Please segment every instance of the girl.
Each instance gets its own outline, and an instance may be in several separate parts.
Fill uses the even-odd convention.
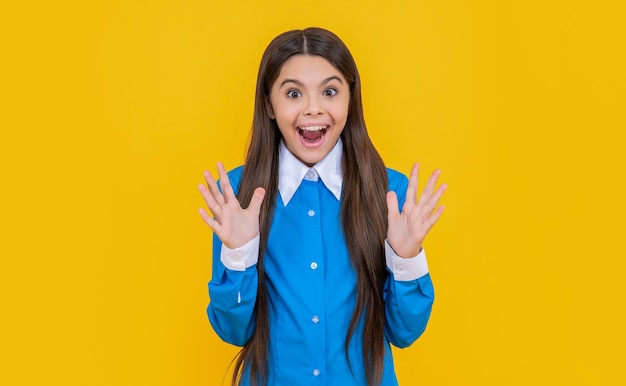
[[[418,165],[413,166],[410,179],[384,166],[367,133],[362,108],[360,78],[353,58],[341,40],[329,31],[317,28],[285,32],[274,39],[263,54],[258,75],[251,138],[245,165],[227,173],[223,165],[218,162],[219,187],[211,173],[205,172],[206,185],[199,188],[214,218],[201,208],[199,213],[214,233],[212,278],[209,284],[210,303],[207,312],[214,330],[226,342],[243,347],[236,361],[231,385],[397,385],[390,345],[405,347],[414,342],[424,330],[430,315],[434,294],[422,245],[425,236],[441,215],[444,206],[435,207],[447,186],[441,185],[435,190],[439,172],[433,173],[420,197],[416,200]]]

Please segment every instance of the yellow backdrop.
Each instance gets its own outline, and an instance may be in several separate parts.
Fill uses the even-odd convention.
[[[446,213],[425,243],[438,297],[426,334],[410,348],[396,351],[397,370],[401,385],[614,385],[626,383],[623,370],[626,320],[624,313],[624,132],[625,50],[622,7],[607,1],[373,1],[128,1],[36,2],[3,5],[0,14],[2,49],[0,143],[2,241],[0,245],[2,313],[0,385],[219,385],[236,350],[217,339],[206,318],[207,283],[210,278],[210,232],[196,212],[202,204],[197,188],[205,168],[213,170],[218,159],[231,168],[241,163],[251,121],[254,84],[261,53],[272,37],[285,30],[315,25],[334,30],[351,49],[361,70],[366,118],[373,139],[388,165],[407,173],[415,160],[426,170],[441,168],[449,189],[445,197]]]

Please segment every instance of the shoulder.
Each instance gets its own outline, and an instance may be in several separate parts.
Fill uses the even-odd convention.
[[[408,185],[408,178],[402,173],[390,168],[387,168],[388,184],[389,191],[404,191]]]
[[[236,181],[234,180],[240,181],[244,170],[244,164],[233,169],[228,172],[229,180],[230,178],[231,182]]]

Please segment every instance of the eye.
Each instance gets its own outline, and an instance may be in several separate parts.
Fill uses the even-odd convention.
[[[333,96],[337,94],[337,90],[334,88],[327,88],[323,93],[324,96]]]
[[[293,89],[291,89],[287,91],[287,97],[290,98],[296,98],[301,96],[302,95],[299,90]]]

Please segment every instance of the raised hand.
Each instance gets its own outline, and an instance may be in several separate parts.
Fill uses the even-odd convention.
[[[259,186],[255,191],[248,207],[243,209],[236,197],[223,164],[217,163],[222,193],[218,188],[215,180],[210,172],[205,171],[204,175],[207,185],[200,184],[199,189],[207,205],[214,217],[210,216],[203,208],[199,209],[199,213],[208,226],[212,229],[226,247],[233,249],[240,247],[256,237],[259,233],[259,217],[260,207],[265,195],[265,190]]]
[[[388,220],[388,228],[387,241],[397,255],[406,258],[413,257],[419,254],[425,237],[440,217],[445,206],[436,207],[448,185],[442,183],[435,192],[435,187],[440,174],[439,170],[434,171],[428,181],[424,190],[417,200],[417,178],[420,164],[415,163],[412,169],[406,194],[406,200],[400,214],[396,193],[392,192],[387,192]]]

